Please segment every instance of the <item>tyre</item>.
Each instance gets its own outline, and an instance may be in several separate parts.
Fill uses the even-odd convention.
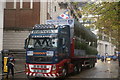
[[[27,76],[27,79],[30,80],[34,80],[29,76]]]
[[[92,68],[93,66],[91,63],[88,67],[88,68]]]
[[[80,73],[82,71],[82,67],[80,66],[78,66],[78,72],[76,73]]]
[[[67,69],[65,68],[63,68],[62,71],[63,78],[67,76]]]
[[[78,72],[78,68],[75,64],[74,69],[74,74],[77,74]]]
[[[95,67],[95,63],[94,62],[93,67]]]

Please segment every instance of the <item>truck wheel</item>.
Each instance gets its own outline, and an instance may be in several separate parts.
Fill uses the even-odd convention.
[[[82,67],[80,66],[78,66],[78,72],[79,74],[82,70]]]
[[[93,66],[93,64],[91,64],[87,67],[90,68],[94,67]]]
[[[95,63],[94,62],[93,67],[95,67]]]
[[[27,78],[28,80],[32,80],[34,79],[30,78],[30,76],[27,76]]]
[[[77,74],[78,72],[78,68],[75,64],[74,69],[74,74]]]
[[[67,72],[66,68],[63,68],[62,73],[63,77],[66,77],[67,76]]]

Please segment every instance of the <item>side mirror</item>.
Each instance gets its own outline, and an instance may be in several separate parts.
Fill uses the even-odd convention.
[[[26,49],[28,44],[28,39],[29,38],[25,39],[24,49]]]
[[[65,49],[66,47],[64,44],[62,48]]]
[[[51,42],[54,44],[55,44],[55,42]]]

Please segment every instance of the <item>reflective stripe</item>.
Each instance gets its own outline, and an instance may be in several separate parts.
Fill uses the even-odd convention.
[[[33,74],[31,73],[28,75],[31,76]]]
[[[59,76],[58,72],[56,75]]]
[[[28,72],[25,74],[28,75]]]
[[[55,79],[56,75],[54,74],[52,74]]]
[[[44,74],[45,77],[48,77],[47,74]]]
[[[33,73],[33,76],[35,76],[35,73]]]
[[[50,74],[47,75],[50,77],[52,77],[52,75]]]

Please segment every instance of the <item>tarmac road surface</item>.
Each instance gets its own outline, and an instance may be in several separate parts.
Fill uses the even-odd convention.
[[[118,61],[113,61],[101,62],[99,59],[98,62],[97,62],[95,67],[94,68],[88,69],[84,68],[81,73],[74,75],[69,75],[68,78],[64,79],[67,80],[73,79],[71,80],[77,79],[81,80],[82,77],[83,79],[84,80],[84,78],[89,78],[93,79],[94,77],[94,79],[99,78],[103,79],[104,77],[104,79],[107,78],[113,78],[117,80],[117,78],[118,78],[120,73],[118,72],[120,72],[119,69],[118,65]],[[20,73],[16,73],[14,79],[15,80],[19,80],[17,79],[24,80],[28,80],[25,78],[27,78],[24,72]],[[8,80],[4,77],[6,76],[3,76],[4,80]],[[12,77],[9,77],[10,80]],[[39,77],[38,80],[40,80]],[[37,80],[36,78],[35,80]]]

